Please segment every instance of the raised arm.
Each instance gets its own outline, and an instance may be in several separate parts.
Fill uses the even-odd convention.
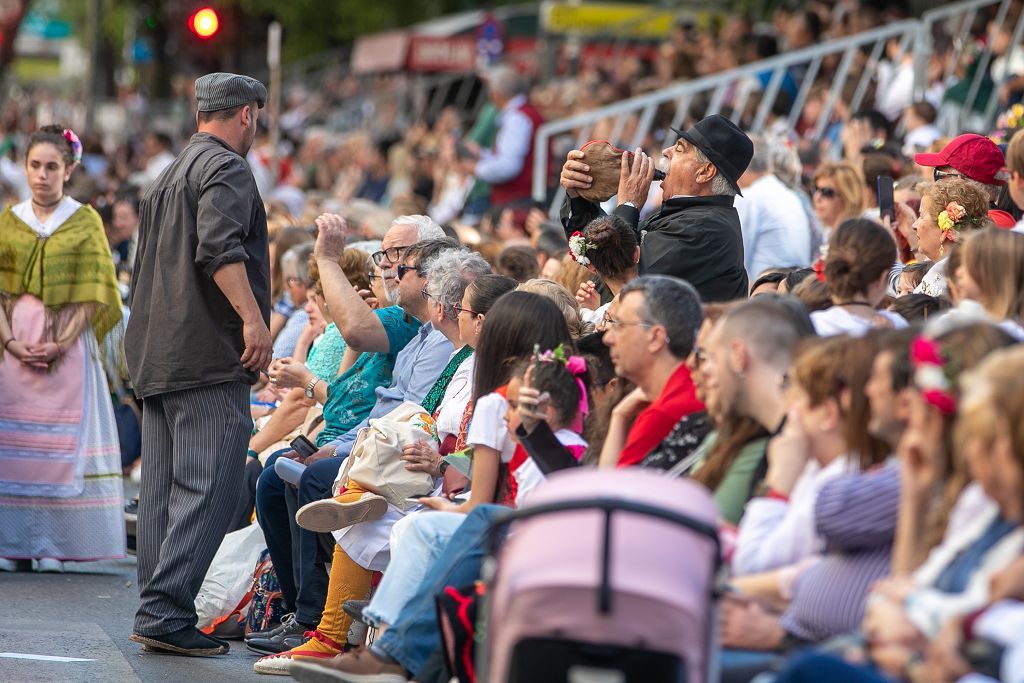
[[[383,324],[350,283],[340,265],[339,261],[345,248],[345,220],[336,214],[323,214],[315,220],[319,233],[314,252],[326,301],[338,330],[350,348],[363,352],[390,352],[390,344],[386,330]]]

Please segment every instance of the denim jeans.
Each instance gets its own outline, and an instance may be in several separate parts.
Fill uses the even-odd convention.
[[[443,550],[426,568],[423,581],[392,624],[372,645],[371,649],[389,656],[413,674],[416,680],[433,680],[421,671],[433,654],[441,645],[435,598],[446,586],[465,586],[479,578],[491,522],[497,517],[506,512],[508,508],[496,505],[480,505],[473,509],[458,527]]]
[[[285,604],[296,612],[296,620],[303,625],[314,626],[319,623],[326,601],[328,578],[325,564],[331,557],[324,552],[318,533],[299,528],[295,521],[295,514],[302,505],[331,496],[334,479],[343,462],[343,458],[328,458],[315,463],[303,472],[297,489],[280,479],[274,470],[274,464],[284,451],[271,455],[259,478],[256,489],[256,509],[257,519],[263,531],[280,584]]]
[[[790,662],[775,679],[776,683],[810,683],[818,681],[829,681],[833,683],[887,683],[892,680],[878,673],[872,664],[849,664],[837,656],[809,651],[791,658]]]
[[[414,596],[424,577],[423,567],[428,565],[438,557],[461,524],[466,520],[467,515],[448,512],[418,512],[405,517],[393,525],[390,538],[391,559],[386,572],[371,601],[363,613],[364,618],[376,626],[393,623],[398,620],[401,610]]]

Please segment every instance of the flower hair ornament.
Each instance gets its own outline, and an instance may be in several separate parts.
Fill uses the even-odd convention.
[[[72,150],[73,162],[76,165],[81,162],[83,150],[82,144],[78,136],[69,127],[63,130],[63,135],[70,145]]]
[[[954,201],[950,201],[943,210],[938,215],[936,221],[945,238],[953,242],[954,238],[953,230],[956,226],[967,218],[967,213],[964,206]],[[972,218],[966,222],[973,222]]]
[[[910,360],[914,369],[914,385],[920,390],[922,398],[928,403],[935,407],[945,416],[953,416],[957,411],[957,398],[952,388],[954,383],[950,375],[950,361],[942,351],[936,340],[918,335],[910,345]]]
[[[824,270],[824,258],[818,258],[813,265],[813,271],[817,280],[823,283],[827,283],[827,279]]]
[[[588,252],[597,248],[595,243],[587,241],[581,231],[575,231],[569,239],[569,251],[572,259],[582,266],[586,266],[590,265],[591,261],[586,255]]]
[[[582,432],[584,417],[589,414],[589,407],[586,388],[583,378],[587,371],[586,361],[583,357],[574,355],[567,355],[564,344],[559,344],[555,349],[546,351],[537,355],[538,362],[549,363],[557,362],[565,366],[575,380],[580,396],[577,415],[572,426],[573,431]]]

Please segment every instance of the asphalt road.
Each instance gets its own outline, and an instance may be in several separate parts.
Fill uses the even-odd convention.
[[[128,641],[137,603],[135,558],[96,563],[69,564],[65,574],[0,573],[0,681],[7,683],[113,683],[164,681],[183,682],[291,680],[254,674],[251,667],[258,656],[247,651],[240,641],[234,642],[228,655],[208,658],[193,658],[143,653],[140,645]],[[11,654],[83,659],[88,661],[43,661],[36,659],[12,658]]]
[[[121,560],[89,563],[67,563],[65,574],[0,572],[0,683],[112,683],[189,682],[284,681],[291,678],[257,675],[251,669],[258,656],[249,652],[240,641],[233,641],[228,655],[205,658],[195,658],[143,653],[140,645],[128,640],[138,602],[135,557]],[[25,656],[80,659],[86,661],[52,661],[29,658]],[[126,480],[126,495],[134,495],[136,487]]]

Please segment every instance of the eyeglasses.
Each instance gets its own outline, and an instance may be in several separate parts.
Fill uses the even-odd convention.
[[[400,265],[396,267],[397,272],[398,280],[402,280],[406,273],[411,272],[415,272],[422,277],[425,274],[415,266]]]
[[[467,308],[465,308],[460,305],[453,305],[453,309],[457,315],[463,313],[467,313],[471,315],[471,316],[484,315],[483,313],[480,313]]]
[[[960,173],[953,171],[942,171],[936,168],[933,172],[933,180],[937,182],[944,179],[949,178],[963,178],[964,176]]]
[[[606,313],[601,320],[606,329],[613,329],[618,326],[624,327],[629,326],[639,326],[649,328],[655,324],[644,321],[627,322],[610,318]]]
[[[378,275],[376,272],[372,271],[368,273],[368,278],[371,282],[378,279],[382,279],[383,275]]]
[[[831,199],[837,197],[838,193],[835,188],[823,187],[814,187],[814,193],[819,194],[823,197],[827,199]]]
[[[376,266],[382,266],[385,258],[391,263],[395,263],[400,260],[404,252],[408,249],[410,245],[393,247],[380,251],[376,252],[371,257]]]
[[[303,285],[307,287],[311,287],[313,283],[309,280],[304,280],[298,277],[286,277],[286,283],[288,286]]]
[[[421,291],[421,295],[423,299],[428,301],[431,300],[437,300],[436,297],[432,296],[428,291],[427,287],[424,287]]]

